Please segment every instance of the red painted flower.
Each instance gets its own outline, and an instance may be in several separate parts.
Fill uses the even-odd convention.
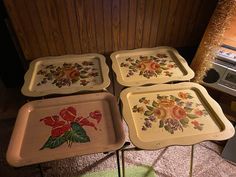
[[[59,116],[55,115],[53,116],[49,116],[39,120],[42,121],[43,121],[45,125],[47,125],[53,127],[58,127],[63,125],[66,123],[63,121],[59,121]]]
[[[186,117],[186,113],[184,109],[176,105],[176,106],[173,107],[171,111],[171,113],[172,117],[178,119],[178,120],[182,119]]]
[[[51,130],[51,136],[54,138],[61,136],[63,134],[71,128],[70,124],[67,124],[60,127],[54,128]]]
[[[69,121],[73,121],[75,119],[76,115],[76,109],[72,107],[67,107],[69,108],[63,109],[60,111],[60,115],[64,120]]]
[[[97,129],[94,123],[89,121],[87,118],[79,117],[74,120],[81,126],[87,126],[94,127],[95,130],[97,130]]]
[[[162,119],[166,117],[167,113],[167,112],[164,108],[160,107],[161,108],[156,108],[154,111],[154,116],[157,116],[157,118]]]
[[[89,116],[97,121],[97,123],[99,123],[102,117],[102,115],[100,111],[96,110],[96,111],[90,113]]]

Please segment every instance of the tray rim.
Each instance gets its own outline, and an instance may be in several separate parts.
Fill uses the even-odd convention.
[[[158,46],[160,47],[148,48],[142,48],[127,50],[122,50],[114,52],[110,55],[110,57],[112,61],[112,68],[116,75],[116,76],[118,83],[124,86],[140,86],[148,84],[161,84],[176,81],[185,81],[189,80],[193,78],[195,74],[186,61],[179,53],[176,49],[168,46]],[[170,50],[174,53],[180,63],[183,65],[187,72],[187,74],[177,79],[166,78],[162,79],[156,79],[155,83],[153,80],[152,82],[148,80],[138,81],[134,81],[128,82],[122,79],[122,78],[119,67],[120,67],[117,62],[116,59],[116,55],[121,54],[126,54],[130,53],[150,51],[159,50],[159,49],[163,49]]]
[[[152,150],[175,145],[192,145],[203,141],[212,140],[225,140],[230,138],[234,135],[235,131],[233,126],[230,122],[225,116],[221,108],[217,102],[211,97],[210,96],[205,88],[199,84],[191,82],[181,82],[183,83],[171,84],[162,84],[150,86],[140,87],[135,87],[127,88],[122,91],[120,95],[121,100],[123,105],[122,106],[123,108],[122,115],[126,123],[127,123],[130,140],[134,143],[133,144],[139,148],[143,149]],[[203,94],[206,100],[213,109],[214,106],[214,112],[215,111],[222,122],[224,126],[224,130],[220,132],[216,133],[211,133],[207,135],[196,135],[188,137],[179,137],[167,140],[163,140],[152,142],[144,142],[139,139],[135,130],[135,127],[134,122],[132,119],[132,115],[129,108],[129,104],[128,102],[127,95],[131,93],[131,92],[136,93],[146,91],[164,91],[167,89],[173,90],[173,86],[176,89],[180,89],[196,88]]]
[[[54,94],[68,94],[85,91],[93,91],[106,89],[110,84],[109,72],[109,68],[106,63],[106,59],[103,55],[96,53],[90,53],[86,54],[78,55],[73,55],[67,54],[69,55],[53,56],[41,57],[36,59],[31,62],[27,71],[24,76],[24,83],[21,89],[21,93],[26,96],[34,97],[38,97],[43,96]],[[98,85],[90,86],[85,86],[78,89],[78,87],[74,87],[66,88],[55,89],[52,91],[42,91],[38,92],[32,91],[29,90],[29,86],[32,79],[32,75],[34,71],[35,65],[36,67],[37,62],[43,61],[56,60],[61,60],[64,58],[75,58],[79,59],[81,57],[98,57],[101,63],[100,64],[101,72],[103,79],[103,80],[102,84]]]
[[[92,154],[111,151],[114,151],[121,148],[125,141],[125,135],[121,117],[115,96],[110,93],[106,92],[100,92],[98,93],[94,93],[78,95],[53,98],[41,100],[37,100],[29,102],[23,105],[19,110],[17,118],[14,127],[10,140],[6,154],[6,160],[11,166],[18,167],[45,162],[49,162],[50,161],[63,159],[72,157]],[[101,98],[103,94],[112,104],[110,107],[117,105],[117,109],[113,108],[112,115],[115,115],[115,117],[112,117],[113,125],[115,124],[118,126],[113,127],[119,131],[114,130],[117,141],[115,144],[112,144],[102,148],[100,147],[94,152],[87,152],[87,150],[81,150],[77,153],[73,151],[68,151],[62,158],[61,153],[56,153],[51,156],[47,156],[37,157],[36,160],[28,157],[24,159],[20,156],[21,146],[15,151],[15,147],[19,144],[21,145],[25,135],[24,134],[25,129],[27,126],[28,117],[22,117],[21,114],[26,110],[30,109],[32,104],[37,104],[38,106],[43,102],[49,102],[50,105],[56,105],[57,101],[66,98],[70,101],[70,98],[75,98],[79,99],[84,98],[88,100],[92,97],[91,101],[93,101],[96,96]],[[81,103],[86,102],[82,99]],[[71,104],[78,103],[79,102],[74,102]],[[119,134],[119,138],[117,138],[117,134]],[[19,134],[21,135],[19,138]]]

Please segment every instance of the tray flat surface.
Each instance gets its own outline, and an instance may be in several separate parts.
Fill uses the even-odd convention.
[[[58,57],[46,57],[37,59],[33,61],[30,65],[29,69],[25,75],[25,82],[22,88],[22,93],[27,96],[42,96],[50,94],[66,94],[77,92],[79,91],[100,90],[104,89],[109,86],[110,82],[108,75],[109,69],[105,62],[105,57],[99,54],[86,54],[84,55],[66,55]]]
[[[10,164],[14,166],[20,166],[53,160],[62,159],[68,157],[100,152],[106,152],[115,150],[121,147],[124,142],[124,135],[117,103],[116,102],[114,96],[108,93],[98,93],[94,94],[87,94],[75,96],[71,96],[30,102],[26,104],[20,109],[16,122],[7,153],[7,159]]]
[[[223,140],[232,137],[234,133],[234,128],[224,115],[220,107],[208,94],[204,87],[194,83],[186,82],[187,83],[171,84],[162,84],[154,86],[129,88],[122,91],[121,98],[123,105],[123,116],[128,125],[129,129],[130,139],[137,147],[145,149],[155,149],[171,145],[187,145],[197,143],[206,140]]]
[[[180,54],[173,48],[162,46],[163,47],[149,48],[143,49],[127,50],[115,52],[111,54],[112,64],[113,69],[116,74],[117,80],[121,85],[126,86],[138,86],[148,84],[157,84],[170,82],[175,81],[184,81],[189,80],[194,77],[194,73],[188,65],[184,58],[180,56]]]

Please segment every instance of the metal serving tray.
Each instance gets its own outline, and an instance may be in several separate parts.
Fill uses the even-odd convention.
[[[84,55],[67,55],[56,57],[49,57],[39,58],[33,61],[30,65],[29,69],[26,73],[24,78],[25,82],[21,90],[24,95],[29,96],[35,97],[40,96],[44,96],[50,94],[68,94],[77,92],[81,91],[102,90],[109,86],[110,80],[108,74],[109,70],[106,64],[104,56],[99,54],[86,54]]]
[[[116,74],[117,80],[121,85],[126,86],[137,86],[149,84],[155,84],[166,83],[174,81],[185,81],[189,80],[194,77],[194,73],[188,65],[184,58],[180,56],[180,54],[173,48],[164,46],[160,47],[152,48],[147,48],[131,50],[118,51],[111,54],[112,64],[113,69]]]
[[[114,96],[105,92],[97,93],[63,97],[57,98],[40,100],[27,103],[19,111],[13,132],[7,152],[7,160],[10,165],[15,166],[21,166],[65,158],[75,156],[94,153],[114,151],[120,148],[125,143],[124,134],[120,115],[117,103]]]
[[[171,145],[188,145],[207,140],[224,140],[233,136],[235,131],[233,126],[224,115],[220,106],[208,94],[204,87],[198,84],[189,82],[173,84],[163,84],[152,86],[127,88],[121,92],[121,98],[123,105],[123,116],[128,125],[130,138],[134,145],[143,149],[156,149]]]

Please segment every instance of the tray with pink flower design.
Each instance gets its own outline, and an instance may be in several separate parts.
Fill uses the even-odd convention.
[[[50,94],[68,94],[77,92],[81,91],[102,90],[109,86],[110,80],[108,74],[109,70],[106,64],[104,56],[99,54],[91,53],[92,54],[76,55],[67,55],[56,57],[47,57],[39,58],[31,62],[29,69],[26,73],[24,78],[25,80],[24,84],[21,90],[24,95],[29,96],[35,97],[40,96],[44,96]]]
[[[143,149],[156,149],[172,145],[188,145],[207,140],[224,140],[233,136],[235,131],[233,126],[224,115],[219,104],[210,97],[204,87],[198,84],[189,82],[182,82],[184,83],[172,84],[161,84],[153,86],[127,88],[121,92],[121,98],[123,105],[123,116],[129,128],[129,136],[134,145]]]
[[[178,51],[173,48],[165,46],[153,48],[146,48],[130,50],[118,51],[111,54],[112,64],[113,69],[116,74],[117,80],[121,85],[126,86],[137,86],[151,84],[156,84],[172,82],[177,81],[186,81],[191,79],[194,77],[194,73],[185,60],[178,52]]]
[[[124,143],[124,134],[120,115],[115,97],[108,93],[103,92],[97,93],[79,95],[48,99],[33,101],[23,105],[19,111],[15,125],[7,151],[7,160],[10,165],[15,166],[21,166],[76,156],[93,153],[114,151],[120,148]]]

